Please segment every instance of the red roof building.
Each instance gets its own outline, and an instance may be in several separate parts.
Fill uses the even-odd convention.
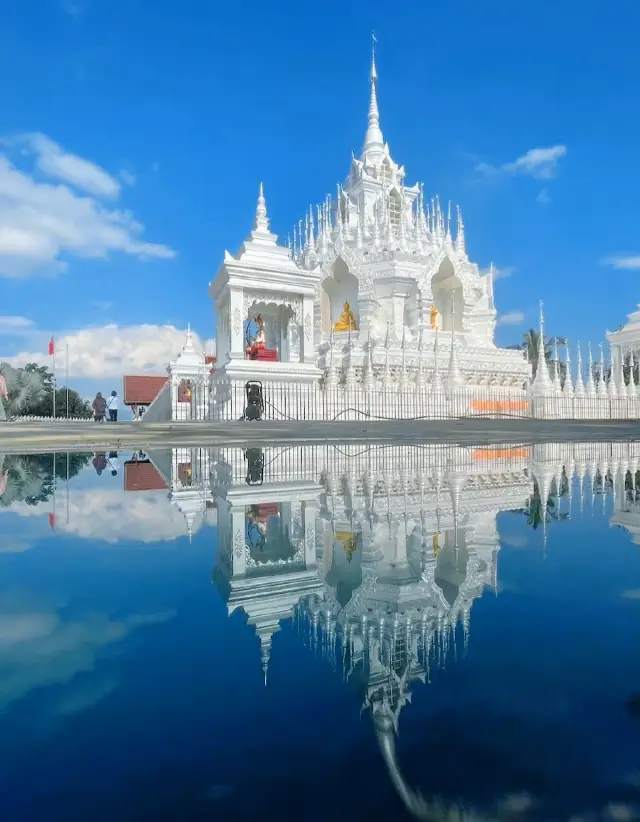
[[[123,401],[125,405],[130,406],[134,404],[146,406],[150,405],[163,387],[168,381],[168,377],[164,376],[151,376],[147,375],[131,376],[124,375],[123,380],[124,397]]]
[[[131,460],[124,463],[124,492],[159,491],[168,489],[167,483],[150,461]]]

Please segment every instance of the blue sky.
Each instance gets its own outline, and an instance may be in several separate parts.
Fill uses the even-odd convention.
[[[214,323],[206,286],[219,267],[225,247],[235,252],[251,227],[259,181],[263,180],[273,230],[284,237],[309,204],[320,201],[348,172],[351,150],[360,151],[366,123],[371,28],[376,30],[382,128],[395,160],[406,166],[408,183],[424,180],[426,193],[462,204],[469,254],[483,269],[492,261],[506,273],[495,286],[499,314],[523,313],[522,321],[499,326],[498,343],[509,344],[537,319],[537,301],[543,297],[549,332],[599,342],[605,330],[618,326],[636,305],[640,247],[637,232],[637,94],[640,66],[635,39],[640,10],[632,3],[557,2],[547,9],[502,1],[397,6],[390,17],[387,3],[262,4],[252,1],[221,5],[197,0],[5,0],[1,24],[0,72],[11,81],[0,86],[0,154],[0,343],[0,356],[44,352],[51,332],[70,335],[74,377],[95,377],[106,353],[109,374],[139,364],[157,372],[189,321],[202,339],[213,337]],[[154,329],[167,323],[181,330],[179,335]],[[557,151],[551,155],[526,155],[536,149]],[[555,162],[535,163],[535,157],[555,157]],[[38,223],[32,221],[35,196]]]

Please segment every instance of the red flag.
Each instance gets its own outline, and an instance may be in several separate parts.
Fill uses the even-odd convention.
[[[48,348],[48,352],[49,356],[53,356],[55,351],[54,340],[53,336],[50,340]]]
[[[55,513],[49,513],[48,516],[50,528],[55,529]]]

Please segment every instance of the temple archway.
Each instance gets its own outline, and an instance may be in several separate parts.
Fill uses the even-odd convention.
[[[350,309],[354,315],[359,329],[358,284],[358,278],[350,272],[347,263],[339,256],[333,264],[329,275],[323,281],[321,291],[321,328],[324,333],[329,333],[333,324],[337,321],[343,312],[345,302],[349,303]]]
[[[362,583],[361,559],[362,553],[362,534],[358,531],[352,532],[348,527],[344,530],[331,531],[326,541],[325,554],[327,571],[325,577],[326,584],[334,588],[336,600],[342,608],[346,607],[354,592]]]
[[[452,331],[452,309],[455,305],[454,330],[458,332],[462,330],[462,318],[464,305],[463,300],[463,290],[461,281],[455,273],[454,267],[449,258],[445,258],[431,281],[433,300],[441,318],[441,331]]]
[[[449,606],[453,605],[458,595],[460,587],[465,582],[467,565],[469,557],[463,529],[458,529],[456,542],[456,532],[452,529],[447,529],[440,535],[438,540],[439,548],[434,579],[436,584],[442,592]]]

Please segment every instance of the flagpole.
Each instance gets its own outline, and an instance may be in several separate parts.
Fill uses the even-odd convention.
[[[56,499],[56,453],[54,450],[53,457],[53,510],[50,516],[50,525],[52,529],[55,529],[55,513],[56,509],[55,505]]]
[[[55,338],[56,337],[52,336],[50,345],[51,351],[52,360],[53,382],[53,395],[52,399],[53,411],[53,419],[56,420],[56,384],[55,361]]]
[[[69,344],[67,341],[66,346],[66,415],[67,421],[69,418]]]
[[[69,452],[67,452],[66,457],[66,520],[67,526],[69,523],[69,463]]]

